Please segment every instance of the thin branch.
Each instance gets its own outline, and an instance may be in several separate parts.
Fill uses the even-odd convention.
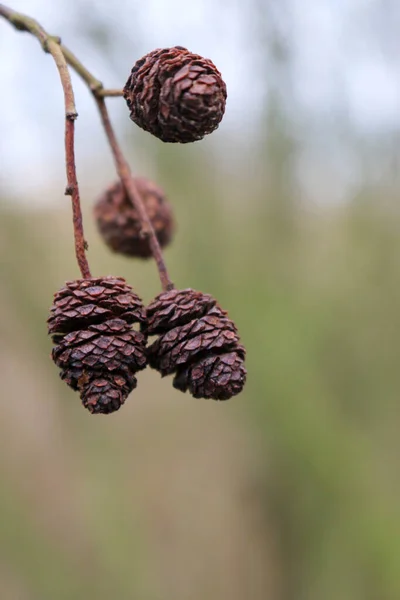
[[[59,45],[67,62],[86,84],[92,92],[101,92],[104,88],[103,83],[94,76],[78,59],[73,53],[72,51],[62,44]]]
[[[94,94],[106,135],[112,151],[116,168],[127,195],[138,213],[141,224],[141,236],[148,238],[151,251],[157,266],[162,287],[165,291],[174,288],[173,284],[169,278],[168,272],[158,240],[148,215],[142,199],[130,170],[129,166],[121,150],[112,127],[104,98],[99,97]]]
[[[65,191],[65,195],[71,195],[73,218],[73,222],[75,245],[75,251],[78,264],[83,278],[90,278],[91,274],[86,255],[87,244],[84,237],[84,233],[78,183],[77,179],[75,163],[74,141],[75,131],[73,120],[69,119],[66,122],[65,140],[66,154],[66,165],[68,186]]]
[[[123,90],[121,89],[101,89],[96,91],[96,95],[104,98],[105,97],[122,97],[123,95]]]
[[[73,90],[67,63],[60,46],[61,40],[54,36],[49,35],[37,21],[23,14],[16,12],[0,3],[0,15],[18,30],[28,32],[38,39],[44,51],[52,55],[58,70],[64,94],[65,112],[65,155],[67,182],[66,194],[71,196],[73,215],[75,250],[77,261],[83,278],[91,277],[90,271],[86,256],[86,243],[84,237],[79,191],[76,173],[74,146],[74,122],[78,115],[76,110]]]
[[[148,238],[151,251],[157,266],[161,283],[164,290],[168,290],[174,287],[169,277],[167,269],[159,243],[153,227],[149,218],[141,196],[138,190],[126,159],[117,140],[115,133],[110,120],[104,97],[110,95],[115,95],[108,93],[115,90],[105,90],[101,81],[92,75],[69,49],[61,44],[61,49],[67,62],[77,73],[83,80],[89,88],[97,104],[102,122],[114,159],[116,169],[130,201],[137,211],[142,227],[141,234]],[[122,95],[122,91],[115,89],[116,95]]]
[[[72,51],[60,42],[60,47],[67,62],[70,66],[81,78],[95,96],[108,97],[120,97],[124,94],[122,89],[108,89],[104,88],[103,83],[94,76],[79,60]]]

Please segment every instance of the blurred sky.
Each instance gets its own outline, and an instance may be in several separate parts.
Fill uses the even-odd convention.
[[[244,3],[239,0],[196,0],[189,3],[182,0],[149,0],[140,3],[133,0],[56,0],[14,0],[12,7],[36,18],[50,33],[60,35],[63,40],[107,87],[122,87],[135,60],[153,48],[179,44],[212,59],[221,71],[227,84],[229,94],[226,115],[218,133],[250,138],[255,134],[270,87],[278,86],[286,99],[288,114],[306,125],[306,137],[317,140],[316,146],[334,144],[336,124],[342,122],[363,137],[398,131],[400,123],[400,70],[396,63],[399,45],[400,8],[394,0],[254,0]],[[30,36],[17,32],[5,22],[0,22],[0,79],[2,88],[0,118],[0,186],[19,193],[33,192],[37,202],[47,200],[41,191],[46,189],[51,179],[56,181],[63,176],[63,112],[62,95],[54,65]],[[82,84],[74,77],[77,106],[80,117],[77,123],[77,156],[84,161],[93,160],[105,151],[104,136],[91,98]],[[109,99],[112,114],[119,116],[124,109],[122,99]],[[266,58],[266,47],[271,54]]]

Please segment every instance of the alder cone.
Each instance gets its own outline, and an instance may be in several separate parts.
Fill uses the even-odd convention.
[[[246,380],[246,370],[244,366],[245,350],[239,343],[239,337],[234,324],[211,296],[191,289],[164,291],[146,309],[146,321],[140,326],[146,335],[158,334],[158,339],[147,348],[148,365],[160,372],[162,376],[174,374],[173,386],[184,392],[188,391],[196,398],[211,398],[217,400],[226,400],[241,392]]]
[[[119,181],[109,186],[96,202],[94,208],[94,215],[100,233],[108,247],[115,252],[131,257],[149,258],[152,254],[148,238],[143,236],[141,232],[141,223],[136,210],[132,205],[121,182]],[[174,232],[174,223],[171,205],[167,201],[162,190],[150,180],[140,177],[134,177],[134,181],[141,197],[161,247],[165,247],[171,240]]]
[[[224,114],[227,95],[226,86],[219,71],[211,61],[191,52],[180,46],[152,51],[136,62],[123,90],[124,97],[130,110],[130,117],[137,125],[165,142],[176,142],[185,143],[197,141],[217,128]]]
[[[83,405],[92,413],[110,413],[119,409],[129,394],[137,385],[135,374],[146,367],[146,335],[132,328],[133,323],[143,323],[145,314],[141,300],[122,277],[108,277],[81,279],[68,282],[55,295],[48,320],[48,331],[55,346],[52,351],[52,357],[55,363],[61,370],[60,376],[74,391],[79,391]]]

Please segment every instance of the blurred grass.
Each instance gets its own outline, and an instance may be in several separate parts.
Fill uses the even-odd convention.
[[[153,161],[159,183],[165,187],[177,210],[178,234],[166,257],[176,286],[199,288],[215,295],[237,323],[248,352],[248,382],[244,394],[228,403],[197,402],[171,389],[170,382],[146,371],[140,378],[139,386],[121,412],[109,419],[92,418],[79,407],[79,398],[64,387],[48,357],[50,347],[44,324],[53,294],[65,280],[78,276],[73,257],[70,217],[67,207],[56,211],[17,211],[3,204],[0,231],[4,250],[1,331],[3,419],[0,425],[0,575],[4,580],[5,598],[64,598],[217,599],[227,598],[395,600],[400,597],[399,423],[400,237],[396,211],[381,200],[384,190],[361,190],[354,203],[338,208],[303,206],[290,186],[282,185],[284,168],[274,180],[261,170],[222,173],[213,156],[195,148],[189,156],[179,148],[155,149]],[[147,302],[159,289],[153,264],[139,264],[108,254],[90,223],[90,206],[85,206],[92,272],[125,275]]]

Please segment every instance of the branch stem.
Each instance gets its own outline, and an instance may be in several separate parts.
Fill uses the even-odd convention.
[[[117,141],[109,116],[105,101],[103,97],[94,94],[102,122],[114,159],[116,169],[128,197],[138,213],[141,224],[141,234],[148,239],[151,251],[157,266],[158,271],[162,287],[164,291],[170,290],[174,287],[169,277],[166,265],[162,253],[161,248],[140,194],[138,190],[128,164]]]
[[[51,54],[58,70],[64,94],[65,114],[65,155],[67,182],[66,194],[71,196],[72,207],[76,258],[83,278],[92,277],[86,256],[86,243],[84,237],[78,182],[76,172],[74,146],[75,121],[78,115],[76,110],[73,90],[67,63],[60,46],[61,40],[54,36],[49,35],[37,21],[23,14],[16,12],[0,3],[0,15],[18,30],[28,32],[38,39],[44,51]]]
[[[151,251],[157,266],[161,283],[164,290],[168,290],[174,287],[169,277],[167,269],[159,243],[153,227],[148,215],[141,196],[137,188],[128,163],[121,149],[112,126],[105,101],[105,96],[118,96],[122,95],[122,90],[108,90],[104,88],[102,82],[97,79],[79,60],[70,50],[61,44],[61,49],[68,64],[83,80],[91,91],[97,105],[105,132],[113,155],[116,170],[128,197],[131,203],[135,208],[139,216],[141,223],[141,234],[148,238]]]
[[[121,89],[109,89],[103,88],[105,89],[101,89],[96,92],[96,95],[103,97],[122,97],[123,95],[123,90]]]

